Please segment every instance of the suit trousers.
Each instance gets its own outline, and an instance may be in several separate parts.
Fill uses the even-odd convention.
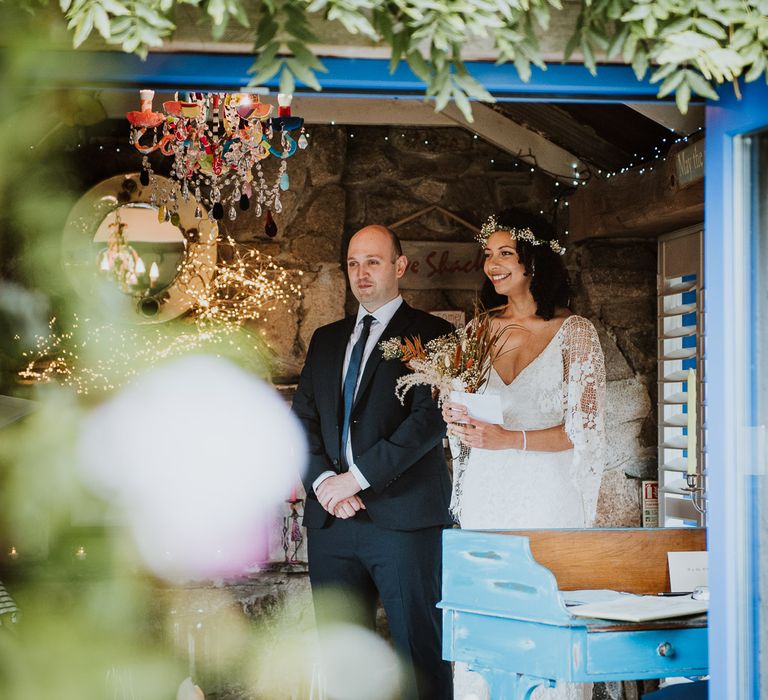
[[[330,518],[326,527],[308,529],[308,557],[310,578],[321,643],[323,626],[335,622],[347,622],[374,629],[377,598],[380,598],[386,613],[392,639],[400,657],[403,669],[401,700],[449,700],[454,696],[450,663],[442,660],[441,637],[441,613],[436,607],[441,591],[441,527],[431,527],[413,531],[391,530],[377,527],[363,510],[352,519]]]

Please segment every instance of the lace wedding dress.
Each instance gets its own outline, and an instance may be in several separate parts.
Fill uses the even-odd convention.
[[[603,466],[605,372],[603,355],[595,329],[586,318],[569,316],[545,349],[507,385],[492,368],[484,392],[500,394],[506,429],[532,431],[563,424],[574,449],[558,452],[472,449],[467,460],[454,466],[455,478],[452,509],[463,529],[570,528],[590,527],[594,519]],[[455,664],[455,700],[486,700],[488,692],[482,677],[467,670],[463,664]],[[591,684],[560,684],[554,689],[536,688],[532,700],[586,700],[591,698]]]

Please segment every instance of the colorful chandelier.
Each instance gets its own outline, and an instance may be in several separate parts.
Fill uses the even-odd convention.
[[[291,95],[278,95],[278,115],[272,116],[273,106],[260,102],[258,94],[186,93],[184,98],[163,102],[163,112],[153,112],[154,90],[140,90],[140,111],[127,112],[126,116],[131,125],[130,143],[143,155],[141,184],[148,187],[153,177],[148,155],[157,151],[172,159],[170,177],[178,185],[167,192],[153,191],[154,202],[166,220],[172,220],[177,211],[179,196],[186,202],[192,197],[198,205],[195,214],[201,219],[205,207],[211,220],[236,219],[238,210],[248,210],[253,200],[256,217],[267,211],[266,234],[273,236],[278,232],[270,212],[282,212],[280,193],[290,188],[286,160],[308,145],[303,119],[291,115]],[[276,179],[268,183],[261,164],[269,155],[281,159]],[[298,140],[291,133],[298,130]]]

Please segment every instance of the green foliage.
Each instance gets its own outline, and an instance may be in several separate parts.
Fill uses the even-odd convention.
[[[537,31],[548,31],[552,11],[562,10],[559,0],[310,0],[261,0],[254,40],[255,59],[251,84],[260,84],[279,74],[280,92],[293,93],[297,80],[318,91],[317,73],[326,69],[308,46],[316,39],[309,28],[312,15],[341,24],[348,33],[365,36],[390,48],[392,71],[402,59],[426,85],[426,94],[440,111],[452,99],[468,120],[472,121],[470,99],[493,101],[493,97],[469,73],[462,59],[462,50],[468,41],[483,42],[497,51],[498,63],[513,62],[523,81],[531,78],[531,65],[545,69],[537,39]],[[641,80],[650,69],[652,82],[659,83],[659,98],[674,93],[680,110],[685,113],[692,94],[717,100],[716,85],[741,77],[750,82],[766,74],[768,55],[768,0],[582,0],[577,26],[565,49],[566,60],[577,50],[593,75],[603,54],[610,59],[621,56]],[[197,5],[211,20],[214,38],[220,38],[230,18],[247,27],[245,0],[59,0],[77,47],[95,31],[109,43],[142,56],[171,36],[175,28],[172,15],[175,5]]]
[[[685,114],[692,94],[717,101],[716,85],[735,80],[743,74],[746,81],[750,82],[766,74],[768,50],[768,3],[764,0],[593,0],[584,0],[575,33],[567,55],[577,47],[581,48],[585,64],[592,72],[596,70],[594,55],[597,50],[606,50],[609,59],[621,54],[626,63],[632,66],[639,80],[651,69],[651,82],[660,83],[658,97],[664,97],[674,92],[679,110]]]
[[[250,85],[258,85],[270,79],[279,73],[279,93],[293,94],[297,79],[315,90],[322,90],[316,76],[316,72],[326,72],[326,68],[307,46],[317,39],[309,28],[307,4],[304,0],[265,0],[261,5],[261,15],[256,30],[254,50],[259,56],[249,70],[252,75]]]

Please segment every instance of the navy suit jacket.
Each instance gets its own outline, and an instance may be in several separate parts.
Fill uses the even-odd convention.
[[[394,394],[397,379],[410,371],[401,360],[384,360],[377,343],[366,362],[352,409],[350,432],[354,462],[371,485],[359,494],[373,523],[386,529],[409,530],[448,525],[451,521],[448,510],[451,488],[442,442],[446,427],[429,387],[419,386],[409,390],[402,406]],[[319,328],[312,337],[293,404],[293,410],[306,428],[310,453],[308,469],[303,481],[307,494],[303,524],[310,528],[324,527],[330,517],[317,500],[311,485],[325,471],[340,472],[342,405],[342,374],[345,351],[356,317],[350,317]],[[444,319],[410,307],[403,302],[382,334],[381,339],[420,337],[424,343],[453,329]]]

